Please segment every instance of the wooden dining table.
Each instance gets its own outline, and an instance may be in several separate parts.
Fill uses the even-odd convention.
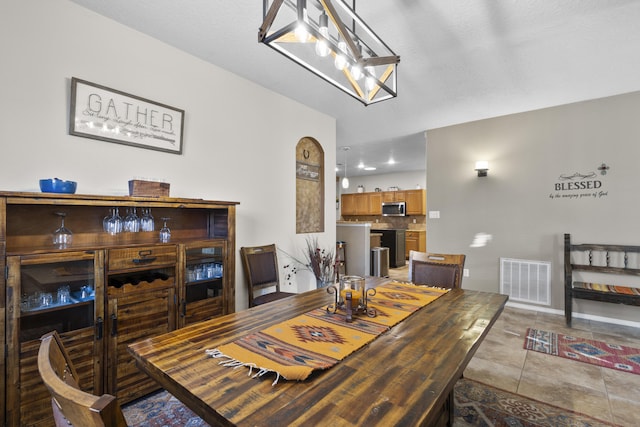
[[[212,426],[372,426],[408,426],[451,425],[453,409],[453,388],[480,344],[502,311],[508,298],[500,294],[468,290],[454,289],[418,311],[330,369],[314,373],[305,381],[289,381],[281,379],[274,385],[275,373],[253,378],[246,367],[231,368],[220,365],[218,360],[207,355],[205,351],[330,303],[335,296],[322,289],[317,289],[274,302],[192,325],[131,344],[129,350],[140,368]],[[367,279],[367,286],[376,286],[384,281],[379,279]]]

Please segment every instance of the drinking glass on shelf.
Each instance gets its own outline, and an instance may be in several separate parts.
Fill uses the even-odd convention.
[[[69,285],[63,285],[58,288],[57,293],[57,303],[60,304],[67,304],[71,302],[70,297],[70,289]]]
[[[122,218],[119,214],[119,209],[117,206],[115,209],[114,219],[115,223],[116,233],[121,233],[123,230],[123,222]]]
[[[47,307],[52,305],[53,303],[53,297],[52,293],[48,292],[43,292],[41,293],[40,294],[40,298],[39,303],[40,307]]]
[[[124,220],[124,228],[123,226],[125,232],[136,232],[140,231],[140,220],[136,213],[136,209],[134,206],[131,210],[127,209],[127,214]]]
[[[151,214],[150,208],[143,208],[142,211],[142,216],[140,219],[140,227],[141,231],[154,231],[155,227],[154,226],[154,219],[152,215]]]
[[[118,208],[112,208],[109,215],[103,219],[103,227],[106,232],[112,235],[119,234],[122,230],[122,219],[119,215],[119,211]]]
[[[65,221],[66,213],[62,212],[54,213],[61,217],[61,226],[53,232],[53,243],[56,247],[61,248],[65,248],[71,245],[72,241],[72,232],[65,227]]]
[[[104,217],[103,222],[103,228],[104,232],[106,232],[110,234],[114,234],[115,233],[111,233],[110,226],[110,220],[113,215],[113,212],[115,208],[110,208],[108,214]]]
[[[161,228],[159,233],[160,241],[164,243],[166,243],[170,241],[171,236],[171,232],[168,226],[167,225],[167,221],[171,219],[172,218],[166,218],[162,218],[163,223],[163,227]]]

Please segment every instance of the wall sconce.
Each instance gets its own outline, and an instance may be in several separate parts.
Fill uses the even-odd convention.
[[[489,169],[488,165],[488,161],[477,161],[475,165],[475,169],[477,172],[477,176],[480,177],[486,177]]]

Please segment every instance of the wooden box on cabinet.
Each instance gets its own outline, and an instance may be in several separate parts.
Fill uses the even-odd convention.
[[[0,262],[7,275],[0,275],[1,302],[0,335],[6,350],[2,368],[7,374],[0,379],[6,399],[0,399],[0,425],[15,426],[34,425],[53,426],[49,395],[40,380],[36,363],[40,335],[55,329],[59,332],[80,375],[80,388],[95,394],[114,393],[121,402],[132,400],[157,387],[154,383],[143,381],[127,352],[127,343],[186,325],[190,320],[181,319],[179,297],[188,296],[186,264],[194,256],[186,254],[193,248],[206,248],[203,252],[215,251],[210,260],[219,264],[224,274],[210,284],[216,297],[197,301],[198,306],[185,304],[188,319],[195,321],[230,313],[235,310],[235,212],[237,203],[193,199],[75,195],[39,193],[0,192]],[[113,208],[118,208],[124,218],[127,209],[150,210],[155,219],[155,231],[111,235],[103,231],[103,220]],[[57,212],[66,212],[66,225],[74,234],[70,247],[59,249],[52,245],[52,232],[61,225]],[[170,218],[171,240],[167,243],[160,242],[158,231],[163,217]],[[72,300],[58,305],[57,290],[69,284]],[[52,305],[48,296],[39,303],[35,294],[51,294]]]

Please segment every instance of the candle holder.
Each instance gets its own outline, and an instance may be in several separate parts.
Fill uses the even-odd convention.
[[[359,276],[343,276],[336,286],[328,286],[327,292],[335,295],[335,301],[327,307],[327,312],[334,314],[339,311],[346,312],[346,322],[353,322],[353,315],[366,315],[374,318],[377,314],[376,309],[368,307],[368,297],[374,296],[376,292],[375,288],[365,289],[365,279]]]

